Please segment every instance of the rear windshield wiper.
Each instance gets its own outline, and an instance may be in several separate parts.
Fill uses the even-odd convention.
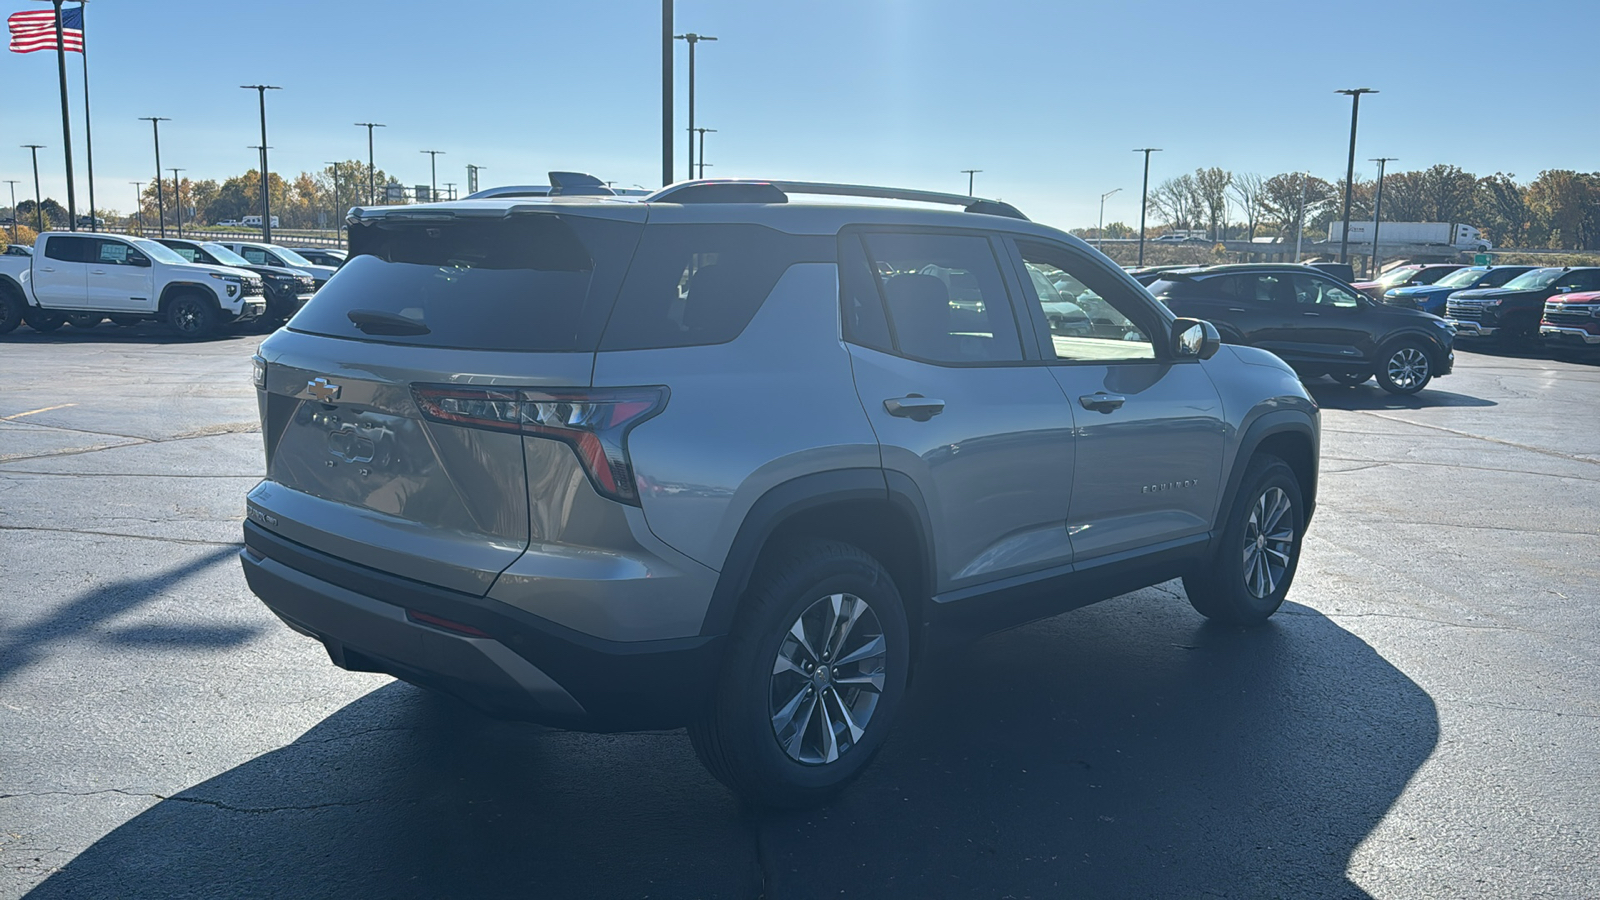
[[[347,318],[359,329],[368,334],[379,335],[427,335],[431,330],[425,323],[394,313],[380,310],[364,309],[357,309],[347,312]]]

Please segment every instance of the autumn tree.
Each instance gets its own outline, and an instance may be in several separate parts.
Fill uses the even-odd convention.
[[[1229,194],[1244,216],[1247,229],[1247,240],[1253,240],[1263,212],[1263,177],[1257,173],[1242,173],[1233,177],[1228,189]]]
[[[1196,198],[1206,217],[1209,229],[1208,233],[1213,240],[1223,240],[1222,229],[1226,227],[1227,213],[1228,189],[1234,179],[1232,173],[1217,167],[1196,169],[1193,179]]]

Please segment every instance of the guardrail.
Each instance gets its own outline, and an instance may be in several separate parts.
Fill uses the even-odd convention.
[[[303,246],[336,249],[344,247],[344,241],[329,231],[273,228],[272,233],[274,244],[285,246]],[[261,240],[260,231],[254,230],[214,229],[185,227],[184,238],[200,238],[219,241],[223,240],[257,242]],[[177,236],[174,228],[168,228],[168,235]]]

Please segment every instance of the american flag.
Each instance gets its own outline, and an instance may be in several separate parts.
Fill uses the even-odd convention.
[[[7,19],[11,34],[10,51],[20,53],[28,53],[43,50],[53,50],[57,47],[54,10],[40,10],[14,13]],[[62,9],[62,18],[64,46],[67,51],[84,52],[83,17],[81,8]]]

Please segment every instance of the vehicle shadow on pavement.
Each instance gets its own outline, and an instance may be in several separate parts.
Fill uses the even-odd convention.
[[[50,646],[88,639],[122,647],[165,648],[225,648],[245,643],[257,634],[255,627],[167,625],[149,623],[109,629],[108,623],[168,594],[178,584],[208,568],[234,560],[238,554],[237,546],[225,546],[153,576],[124,579],[102,584],[54,609],[43,617],[0,632],[0,686],[28,666],[50,654]]]
[[[494,721],[403,684],[387,685],[346,706],[297,740],[158,803],[101,839],[37,888],[30,898],[91,896],[680,897],[1366,896],[1344,876],[1352,852],[1382,818],[1438,741],[1437,709],[1425,692],[1360,640],[1311,609],[1290,604],[1269,626],[1250,631],[1204,625],[1170,589],[1152,589],[996,636],[928,661],[896,733],[865,776],[829,808],[797,813],[751,813],[702,773],[682,733],[586,736]]]
[[[1330,382],[1306,384],[1307,389],[1322,408],[1350,411],[1420,409],[1446,407],[1491,407],[1500,405],[1494,401],[1457,393],[1426,388],[1413,395],[1397,395],[1388,393],[1369,381],[1365,384],[1349,387]]]
[[[206,344],[237,337],[268,333],[251,324],[219,327],[211,336],[198,339],[185,338],[166,325],[157,323],[123,326],[103,323],[95,328],[83,329],[66,326],[54,331],[41,333],[25,326],[7,335],[0,336],[0,343],[33,344]]]

